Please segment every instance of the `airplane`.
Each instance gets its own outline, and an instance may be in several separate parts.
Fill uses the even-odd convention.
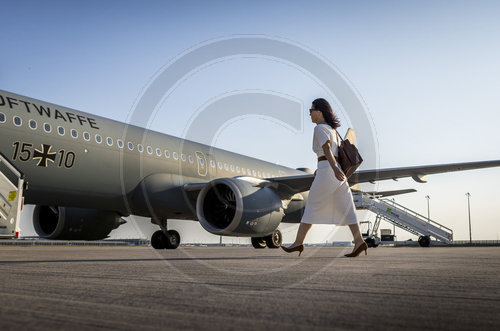
[[[167,228],[167,219],[176,219],[198,221],[206,231],[218,235],[251,237],[254,248],[278,248],[281,244],[280,223],[296,223],[300,221],[314,176],[311,170],[304,168],[294,169],[128,124],[5,91],[0,90],[0,152],[24,174],[27,185],[24,195],[24,203],[34,205],[33,225],[40,238],[72,240],[96,240],[106,238],[112,230],[124,223],[123,218],[132,214],[149,218],[161,228],[151,236],[151,245],[157,249],[176,249],[180,243],[179,232]],[[425,175],[500,166],[500,160],[357,171],[347,180],[353,192],[361,192],[357,184],[397,178],[411,177],[418,182],[426,182]],[[410,189],[371,193],[386,196],[415,191]],[[355,142],[352,130],[345,135]]]

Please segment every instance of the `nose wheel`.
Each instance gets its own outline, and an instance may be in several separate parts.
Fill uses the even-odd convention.
[[[152,223],[156,224],[160,226],[161,230],[154,232],[151,238],[151,244],[153,248],[158,249],[176,249],[180,244],[180,235],[177,231],[173,230],[167,230],[167,220],[152,220]]]

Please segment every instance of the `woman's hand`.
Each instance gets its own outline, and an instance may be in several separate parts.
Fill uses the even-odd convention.
[[[335,165],[333,168],[334,173],[336,178],[340,181],[344,181],[346,179],[344,173],[339,169],[338,165]]]
[[[336,178],[340,181],[344,181],[346,178],[344,174],[341,169],[340,169],[338,164],[334,159],[334,157],[331,151],[330,142],[331,141],[327,141],[322,146],[324,154],[332,168],[334,172]]]

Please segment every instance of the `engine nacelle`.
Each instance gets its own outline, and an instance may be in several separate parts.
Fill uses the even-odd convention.
[[[272,233],[279,225],[284,215],[284,212],[281,199],[273,188],[265,186],[257,186],[263,181],[252,178],[243,178],[221,178],[215,179],[207,184],[199,193],[196,206],[198,220],[205,230],[213,234],[231,236],[264,236]]]
[[[123,223],[119,214],[111,211],[106,211],[76,208],[43,206],[36,206],[33,215],[33,219],[34,229],[41,238],[50,239],[75,240],[97,240],[106,238],[112,230],[116,228]]]

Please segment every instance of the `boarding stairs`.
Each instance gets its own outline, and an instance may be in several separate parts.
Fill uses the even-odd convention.
[[[20,216],[23,204],[24,175],[0,152],[0,239],[18,238],[20,233],[19,224]]]
[[[367,194],[355,194],[353,197],[357,209],[366,209],[374,212],[377,216],[374,229],[378,228],[379,223],[382,219],[417,236],[434,237],[437,241],[448,244],[453,241],[453,231],[450,229],[436,222],[391,200],[380,198]]]

